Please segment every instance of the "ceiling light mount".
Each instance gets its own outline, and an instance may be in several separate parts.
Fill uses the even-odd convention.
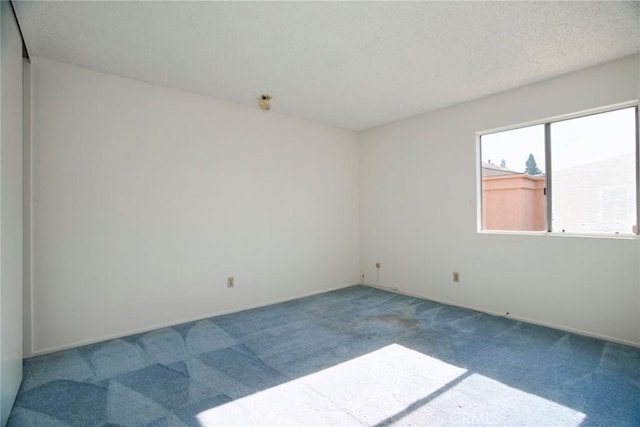
[[[269,94],[262,94],[258,99],[258,104],[260,108],[266,111],[267,111],[271,108],[270,103],[271,98],[272,100],[272,96]]]

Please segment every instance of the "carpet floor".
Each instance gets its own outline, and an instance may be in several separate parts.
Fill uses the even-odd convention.
[[[7,426],[165,426],[170,427],[236,425],[382,426],[393,425],[434,426],[640,426],[640,349],[612,343],[363,286],[356,286],[257,309],[216,317],[28,359],[24,363],[24,378]]]

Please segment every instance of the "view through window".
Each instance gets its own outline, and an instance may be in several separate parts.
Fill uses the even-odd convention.
[[[638,181],[636,168],[637,150],[636,128],[637,106],[622,109],[483,135],[480,139],[482,204],[482,229],[506,231],[544,231],[595,234],[637,234],[636,194]]]

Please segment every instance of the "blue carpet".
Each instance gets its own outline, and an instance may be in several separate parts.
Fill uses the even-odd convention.
[[[640,426],[640,349],[630,347],[361,286],[353,287],[262,308],[202,320],[24,360],[24,378],[7,426],[161,426],[256,425],[417,425]]]

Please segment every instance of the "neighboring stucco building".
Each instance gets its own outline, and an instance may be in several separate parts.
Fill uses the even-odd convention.
[[[525,173],[514,171],[505,167],[483,162],[482,167],[482,213],[483,229],[490,230],[529,231],[543,231],[547,230],[546,219],[546,198],[544,193],[545,183],[545,175],[532,176]]]
[[[562,231],[584,233],[616,233],[625,234],[634,233],[635,217],[635,159],[633,154],[628,154],[553,172],[553,229],[558,232]]]

